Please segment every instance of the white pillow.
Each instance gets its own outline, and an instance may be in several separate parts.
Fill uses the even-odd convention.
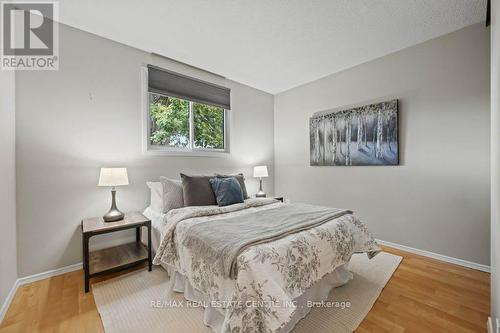
[[[153,211],[161,213],[163,212],[163,187],[161,183],[162,182],[148,182],[146,183],[150,190],[151,195],[150,198],[150,206]]]

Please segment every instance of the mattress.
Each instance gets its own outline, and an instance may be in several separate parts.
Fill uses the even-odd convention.
[[[149,206],[142,212],[144,216],[151,220],[152,228],[151,233],[152,249],[155,254],[159,246],[163,237],[161,231],[162,227],[165,223],[166,219],[166,214],[161,213],[156,211]],[[144,244],[147,244],[147,234],[142,232],[141,239]]]

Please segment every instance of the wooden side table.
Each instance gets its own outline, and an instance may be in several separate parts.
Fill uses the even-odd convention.
[[[102,217],[83,219],[81,223],[82,233],[83,257],[83,262],[85,285],[85,292],[89,292],[89,281],[93,277],[126,269],[144,262],[148,262],[150,272],[152,268],[151,229],[151,221],[139,212],[126,213],[123,220],[114,222],[104,222]],[[110,233],[128,229],[136,229],[136,241],[131,243],[124,244],[96,251],[89,251],[89,241],[92,236]],[[147,227],[148,237],[148,242],[147,246],[141,243],[141,228]]]

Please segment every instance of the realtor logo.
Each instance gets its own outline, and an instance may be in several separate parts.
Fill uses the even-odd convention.
[[[58,25],[56,21],[58,20],[58,2],[35,2],[5,1],[1,3],[1,69],[6,70],[58,70]]]

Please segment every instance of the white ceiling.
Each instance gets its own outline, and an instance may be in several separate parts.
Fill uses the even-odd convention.
[[[246,0],[60,0],[60,22],[146,51],[153,52],[222,75],[228,78],[274,94],[447,33],[484,20],[486,0]]]

